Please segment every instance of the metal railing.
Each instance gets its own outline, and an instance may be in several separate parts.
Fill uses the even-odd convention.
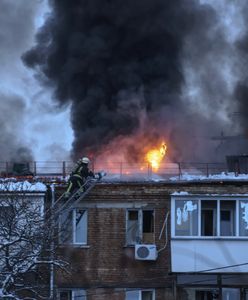
[[[102,170],[106,171],[108,175],[107,178],[124,180],[137,179],[143,179],[145,180],[155,178],[162,178],[166,179],[175,177],[181,180],[186,173],[188,176],[199,175],[208,177],[211,175],[223,173],[228,171],[226,163],[206,163],[184,162],[177,162],[173,163],[165,162],[161,164],[158,170],[153,169],[149,163],[132,163],[132,164],[124,162],[103,162],[93,161],[90,166],[94,172]],[[16,170],[16,164],[12,162],[6,162],[0,161],[0,171],[1,177],[8,177],[21,175],[30,172],[31,176],[44,177],[60,177],[65,180],[70,173],[74,165],[73,161],[34,161],[26,163],[25,164],[26,169],[22,172],[24,170]],[[24,163],[18,165],[22,167]]]

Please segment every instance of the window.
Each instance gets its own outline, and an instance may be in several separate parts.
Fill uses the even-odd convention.
[[[83,209],[77,209],[79,208],[71,210],[66,211],[61,215],[60,220],[60,242],[63,243],[83,244],[87,244],[87,211]]]
[[[198,300],[212,300],[219,299],[219,295],[218,290],[210,290],[208,291],[196,291],[196,295],[195,299]],[[222,291],[222,300],[239,300],[240,298],[240,294],[239,289],[231,288],[223,288]]]
[[[218,300],[219,298],[219,292],[218,288],[212,289],[214,288],[202,288],[200,287],[196,289],[198,290],[190,289],[186,289],[187,294],[187,298],[185,299],[192,300]],[[222,300],[239,300],[240,298],[240,290],[237,288],[222,288]]]
[[[154,243],[154,211],[152,210],[128,210],[127,213],[127,217],[126,238],[127,244],[132,245],[138,243]]]
[[[15,207],[12,205],[2,205],[4,206],[0,206],[0,238],[1,246],[4,246],[3,248],[5,248],[5,246],[4,245],[9,248],[7,245],[9,244],[10,240],[15,240],[19,237],[18,233],[21,234],[18,230],[19,226],[23,227],[22,224],[27,221],[27,217],[23,215],[19,214],[15,211]],[[31,223],[33,224],[32,225],[36,224],[36,222]],[[28,220],[28,222],[32,222],[32,221]],[[21,248],[22,247],[20,243],[19,243]],[[14,244],[16,245],[16,241]]]
[[[127,243],[130,244],[135,244],[136,242],[138,243],[140,239],[140,234],[138,218],[138,211],[128,211],[127,216],[128,214],[127,229]]]
[[[195,299],[198,300],[211,300],[218,299],[218,291],[216,290],[208,290],[204,291],[201,290],[197,291],[196,290]]]
[[[243,200],[239,201],[239,232],[240,236],[248,236],[248,200]]]
[[[155,300],[155,291],[153,290],[131,290],[126,292],[126,296],[125,300]]]
[[[222,291],[222,299],[225,300],[239,300],[240,298],[240,291],[239,289],[231,288],[223,288]]]
[[[244,289],[244,300],[248,300],[248,289]]]
[[[228,201],[222,200],[224,201],[220,201],[220,235],[223,236],[235,236],[235,215],[236,205],[236,201]]]
[[[212,237],[229,236],[227,237],[236,236],[248,236],[248,200],[244,199],[232,199],[230,196],[229,199],[216,199],[208,197],[204,197],[203,199],[174,199],[173,204],[173,209],[172,220],[174,228],[173,230],[175,236],[185,236]]]
[[[214,201],[208,200],[210,201],[205,200],[203,201],[201,201],[201,235],[204,236],[216,236],[217,234],[217,201],[213,200]]]
[[[2,230],[3,228],[1,227],[8,226],[8,224],[12,224],[14,217],[15,219],[15,214],[14,207],[12,206],[0,206],[0,225]]]
[[[64,290],[59,290],[58,293],[59,300],[86,300],[86,291],[83,289],[66,289]]]
[[[185,236],[192,235],[194,236],[198,234],[198,205],[197,201],[192,201],[177,200],[175,203],[175,229],[176,235],[181,236]]]

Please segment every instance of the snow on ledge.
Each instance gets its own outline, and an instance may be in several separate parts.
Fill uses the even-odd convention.
[[[194,181],[199,180],[197,181],[210,180],[238,180],[248,180],[248,174],[240,174],[236,175],[235,173],[228,173],[222,172],[222,173],[214,175],[204,176],[206,175],[193,175],[185,173],[180,176],[180,179],[178,176],[170,178],[170,181]]]
[[[179,192],[174,192],[170,195],[177,196],[182,196],[191,195],[187,192],[181,191]]]
[[[18,182],[14,181],[5,180],[0,182],[0,191],[17,191],[36,192],[45,192],[47,189],[46,185],[40,182],[32,183],[31,183],[28,181],[26,181]]]

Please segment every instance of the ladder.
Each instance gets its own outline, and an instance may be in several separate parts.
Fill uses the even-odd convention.
[[[76,206],[85,196],[89,194],[89,193],[93,188],[101,179],[102,177],[106,175],[106,173],[103,173],[101,178],[90,178],[86,179],[85,183],[75,192],[69,198],[64,201],[64,197],[65,193],[63,194],[56,200],[51,208],[52,215],[49,217],[55,220],[56,220],[63,211],[69,210]]]

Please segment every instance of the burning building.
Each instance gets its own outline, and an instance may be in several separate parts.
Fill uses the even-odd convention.
[[[59,299],[81,299],[156,300],[169,299],[173,300],[232,299],[240,299],[245,300],[247,296],[247,245],[247,180],[242,181],[237,178],[232,180],[213,180],[205,178],[206,180],[145,182],[141,181],[126,181],[122,182],[105,180],[95,186],[93,190],[73,207],[68,218],[68,212],[62,212],[61,218],[62,226],[66,225],[67,231],[62,233],[59,240],[61,254],[69,260],[72,272],[68,275],[59,270],[55,275],[56,291]],[[61,194],[59,187],[55,193]]]
[[[177,0],[169,3],[159,0],[151,2],[138,0],[125,2],[117,1],[79,0],[70,4],[66,1],[52,0],[50,2],[51,9],[44,24],[37,33],[35,46],[22,56],[26,65],[35,69],[43,84],[53,88],[55,101],[61,107],[71,106],[71,122],[75,137],[71,154],[74,160],[85,155],[95,159],[107,160],[109,156],[122,157],[126,163],[136,161],[146,152],[145,147],[151,148],[165,139],[169,145],[168,160],[174,161],[224,161],[226,146],[221,153],[215,151],[218,144],[210,139],[223,131],[244,136],[246,131],[244,101],[247,90],[244,78],[241,59],[246,50],[244,46],[246,33],[227,35],[223,14],[219,14],[218,5],[209,5],[207,1],[186,1]],[[229,3],[226,14],[233,10],[243,21],[241,10],[245,11],[245,4],[240,5],[240,10]],[[236,111],[240,112],[239,118],[233,119],[231,114]]]
[[[215,142],[211,137],[216,136],[222,129],[244,135],[247,129],[245,101],[247,93],[246,72],[241,65],[247,59],[246,32],[230,36],[226,34],[223,20],[216,8],[205,1],[161,1],[120,1],[80,0],[70,3],[65,0],[50,0],[51,11],[36,37],[36,45],[24,54],[23,59],[27,66],[35,69],[43,85],[53,88],[55,101],[61,108],[71,104],[71,122],[75,137],[72,152],[73,160],[86,155],[92,159],[95,168],[106,169],[125,175],[138,173],[143,175],[147,170],[160,175],[161,163],[172,163],[177,163],[179,179],[181,175],[181,161],[216,161]],[[61,251],[71,262],[72,272],[69,276],[59,272],[55,274],[56,289],[59,299],[77,299],[85,297],[92,299],[125,299],[153,300],[168,299],[229,299],[246,298],[247,255],[240,250],[246,248],[246,222],[247,182],[229,180],[201,181],[156,181],[150,179],[142,183],[135,180],[105,182],[97,185],[94,190],[67,214],[62,223],[67,226],[67,237],[60,236]],[[232,111],[241,111],[239,120],[234,121],[231,117]],[[224,148],[217,160],[224,161],[226,152]],[[241,4],[239,14],[246,8],[246,4]],[[235,151],[241,152],[236,142]],[[194,170],[202,174],[201,167]],[[206,170],[209,176],[209,164]]]

